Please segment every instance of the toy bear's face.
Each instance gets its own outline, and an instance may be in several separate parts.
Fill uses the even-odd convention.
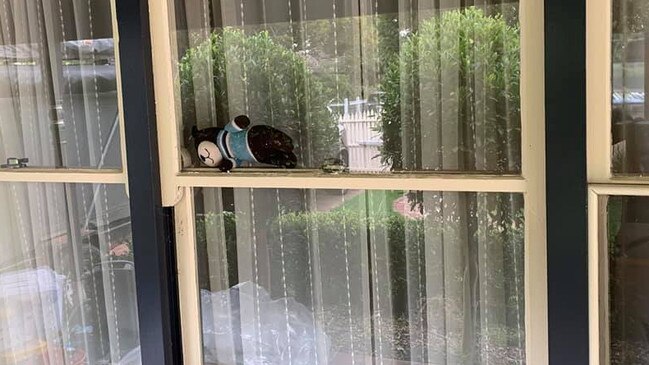
[[[203,164],[209,167],[215,167],[219,166],[223,159],[223,157],[219,149],[215,143],[208,141],[202,141],[198,146],[197,150],[198,156]]]

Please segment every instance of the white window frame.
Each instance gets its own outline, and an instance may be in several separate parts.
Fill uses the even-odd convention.
[[[611,125],[611,94],[612,90],[611,75],[611,68],[612,4],[611,0],[589,0],[586,4],[586,81],[587,91],[586,96],[587,108],[586,112],[587,118],[587,172],[588,182],[592,184],[601,183],[613,183],[622,182],[629,179],[622,177],[613,177],[611,170],[611,148],[612,144]]]
[[[181,127],[176,70],[177,50],[174,39],[175,25],[172,0],[149,0],[159,154],[163,205],[175,207],[177,257],[183,354],[185,364],[202,364],[201,322],[195,237],[193,187],[347,189],[392,189],[461,192],[505,192],[524,194],[525,236],[525,310],[526,359],[528,364],[548,364],[547,274],[546,261],[545,157],[544,70],[544,1],[520,0],[521,48],[521,88],[522,175],[441,174],[435,173],[367,175],[353,174],[332,176],[313,171],[278,172],[241,170],[230,173],[199,171],[182,171],[179,144]]]
[[[588,233],[589,237],[588,250],[589,300],[589,341],[590,363],[594,365],[606,365],[610,363],[610,354],[608,269],[607,204],[609,196],[649,196],[649,176],[615,175],[611,172],[612,162],[612,127],[611,123],[612,77],[612,0],[587,0],[586,5],[586,59],[587,125],[587,165],[588,187]]]

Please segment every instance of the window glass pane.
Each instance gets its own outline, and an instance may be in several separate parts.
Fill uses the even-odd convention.
[[[649,4],[644,1],[630,0],[613,0],[612,67],[612,138],[613,142],[612,159],[612,169],[613,173],[645,175],[649,170],[649,124],[647,120],[647,105],[645,101],[645,89],[648,81],[645,62],[647,46],[649,41],[646,30],[649,25]]]
[[[0,161],[10,157],[28,158],[30,167],[67,167],[119,168],[121,164],[114,49],[110,5],[110,0],[90,1],[65,0],[57,1],[17,1],[1,0],[0,5]]]
[[[429,1],[271,0],[252,2],[237,0],[175,1],[177,31],[173,36],[178,45],[178,104],[182,115],[183,145],[193,157],[186,165],[201,166],[200,157],[224,156],[224,161],[212,163],[223,167],[231,160],[241,167],[251,160],[288,165],[296,163],[298,168],[346,167],[354,172],[422,171],[477,171],[485,173],[518,173],[520,169],[520,30],[518,20],[518,2],[506,0],[483,2],[447,2]],[[220,141],[216,131],[192,138],[192,128],[224,127],[238,115],[247,115],[253,125],[271,125],[292,138],[294,158],[286,142],[264,145],[264,141],[278,138],[267,131],[259,133],[256,141],[248,134],[251,151],[221,142],[222,148],[196,153],[197,141]]]
[[[611,364],[641,364],[649,362],[649,311],[649,289],[646,284],[649,270],[649,197],[610,197],[608,204],[608,242],[609,264],[609,292],[610,348]]]
[[[272,364],[421,364],[525,364],[525,333],[523,197],[519,194],[464,193],[403,191],[234,189],[196,189],[196,217],[204,360],[209,364],[267,363]]]
[[[138,323],[130,222],[129,203],[122,185],[98,185],[19,183],[0,183],[0,226],[3,230],[0,239],[0,363],[9,365],[92,364],[140,364]]]

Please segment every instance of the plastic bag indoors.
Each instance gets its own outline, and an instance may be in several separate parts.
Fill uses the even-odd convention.
[[[206,290],[201,290],[204,359],[206,363],[258,365],[265,364],[290,364],[295,365],[319,363],[318,359],[326,359],[329,346],[328,336],[315,325],[312,312],[292,298],[281,298],[273,300],[265,289],[250,282],[245,282],[226,290],[213,293]]]

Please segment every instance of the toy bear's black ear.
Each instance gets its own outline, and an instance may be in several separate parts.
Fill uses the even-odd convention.
[[[240,115],[234,118],[234,122],[236,125],[238,127],[243,130],[243,129],[247,129],[248,127],[251,123],[250,119],[245,115]]]
[[[217,136],[220,129],[215,127],[207,128],[200,130],[194,125],[191,132],[192,134],[192,138],[196,147],[202,142],[206,140],[211,141],[215,141]]]
[[[197,127],[192,125],[191,134],[192,139],[196,140],[198,138],[198,134],[199,132]]]

